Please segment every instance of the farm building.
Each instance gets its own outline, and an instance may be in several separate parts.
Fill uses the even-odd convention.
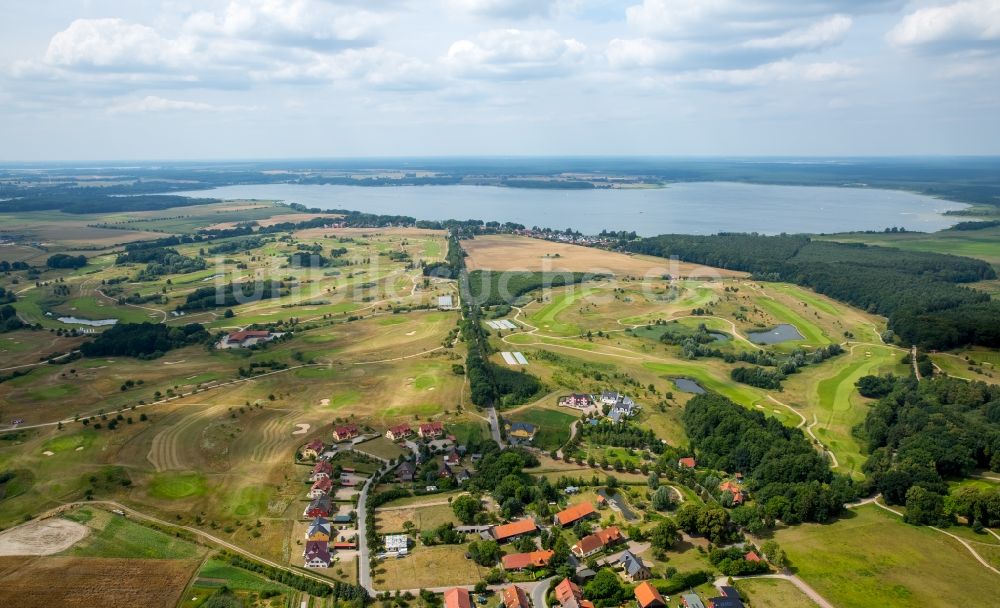
[[[392,441],[396,441],[410,437],[413,433],[412,429],[409,425],[403,424],[392,427],[386,431],[385,436]]]
[[[418,435],[422,438],[438,438],[444,436],[444,427],[442,423],[437,421],[421,424],[418,428]]]
[[[550,550],[544,550],[525,553],[506,554],[502,558],[502,565],[505,570],[521,570],[533,568],[541,568],[547,566],[554,555],[554,552]]]
[[[264,330],[244,330],[231,333],[225,336],[218,345],[219,349],[248,348],[257,344],[267,342],[283,335],[279,333],[274,333]]]
[[[438,308],[441,310],[450,310],[454,309],[454,304],[452,295],[444,295],[438,297],[437,302]]]
[[[388,535],[384,537],[384,542],[386,553],[401,556],[407,555],[408,551],[408,536],[400,534],[398,535]]]
[[[571,552],[579,558],[583,559],[590,556],[607,547],[625,540],[619,529],[613,525],[585,537],[571,547]]]
[[[462,588],[452,588],[444,592],[444,608],[471,608],[472,606],[469,590]]]
[[[538,529],[535,521],[529,518],[526,518],[502,525],[495,526],[492,531],[493,536],[497,541],[502,542],[511,541],[519,537],[526,535],[534,534]]]
[[[516,585],[511,585],[503,589],[502,597],[505,608],[531,608],[527,596],[522,588]]]
[[[347,425],[336,427],[333,432],[333,439],[338,442],[346,441],[358,437],[360,433],[358,426],[354,424]]]
[[[666,608],[666,603],[662,596],[656,588],[646,580],[635,588],[634,593],[638,604],[640,608]]]
[[[589,517],[597,516],[597,512],[591,503],[581,503],[569,507],[557,513],[554,517],[554,524],[564,527],[573,525],[577,522]]]

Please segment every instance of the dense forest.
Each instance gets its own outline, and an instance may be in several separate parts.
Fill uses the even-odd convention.
[[[54,269],[81,268],[87,265],[87,258],[83,255],[72,255],[61,253],[57,253],[46,259],[46,266]]]
[[[109,356],[128,356],[149,359],[158,357],[173,349],[192,344],[208,342],[210,335],[201,324],[190,324],[179,327],[169,327],[164,324],[142,323],[119,323],[98,335],[94,340],[83,343],[80,348],[83,355],[92,357]]]
[[[826,460],[813,446],[800,429],[786,427],[777,420],[757,411],[748,410],[717,394],[708,393],[692,398],[686,406],[682,418],[685,431],[695,447],[699,465],[733,474],[740,471],[746,478],[746,486],[770,517],[791,524],[806,521],[823,522],[838,514],[846,502],[856,497],[858,490],[849,479],[832,473]]]
[[[949,492],[945,479],[967,477],[977,469],[1000,471],[1000,386],[946,377],[933,377],[918,381],[912,377],[862,377],[857,384],[864,393],[882,396],[870,409],[863,424],[857,431],[867,443],[870,456],[864,466],[864,471],[887,501],[894,504],[910,504],[912,488],[920,486],[921,491],[915,493],[919,500],[930,501],[927,492],[943,496]]]
[[[459,244],[457,234],[451,233],[448,239],[448,248],[444,262],[438,262],[427,264],[423,267],[423,272],[424,276],[429,276],[450,279],[457,279],[460,275],[464,267],[464,258],[466,254]]]
[[[905,342],[932,349],[944,349],[971,344],[1000,347],[1000,302],[992,301],[987,293],[967,288],[959,284],[996,278],[996,273],[987,262],[959,256],[812,240],[805,236],[764,236],[752,234],[720,234],[712,236],[666,235],[641,240],[625,245],[631,251],[665,257],[676,256],[682,260],[752,273],[756,279],[786,281],[809,287],[820,293],[889,318],[889,327]]]
[[[136,281],[151,281],[160,276],[172,274],[182,274],[206,269],[206,264],[203,258],[194,258],[182,255],[177,250],[167,247],[149,247],[128,250],[116,257],[116,264],[143,263],[147,266],[137,274]]]
[[[0,212],[27,212],[57,210],[71,214],[85,214],[160,210],[170,208],[218,203],[219,199],[195,198],[172,195],[116,195],[108,193],[108,189],[102,188],[99,193],[92,188],[66,188],[64,189],[47,189],[40,192],[27,192],[16,198],[0,203]]]

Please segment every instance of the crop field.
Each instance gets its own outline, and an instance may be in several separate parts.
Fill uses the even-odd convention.
[[[462,247],[468,252],[467,265],[469,270],[487,270],[502,271],[513,270],[609,273],[619,277],[658,278],[666,274],[676,277],[722,277],[745,276],[741,273],[648,256],[619,254],[588,247],[509,235],[487,235],[463,242]]]
[[[65,555],[77,557],[94,557],[109,558],[189,560],[199,558],[204,554],[204,550],[196,545],[131,521],[124,517],[101,510],[82,508],[68,516],[83,523],[93,531],[80,542],[66,551]]]
[[[133,608],[137,606],[147,606],[151,608],[172,608],[178,604],[181,594],[198,565],[198,560],[172,560],[54,557],[36,558],[0,557],[0,575],[5,583],[0,588],[0,605],[28,608],[49,608],[56,606],[71,608],[90,608],[94,606],[113,608]]]
[[[914,251],[925,251],[965,256],[982,259],[996,267],[1000,267],[1000,228],[994,227],[986,229],[968,231],[956,230],[948,230],[932,233],[908,233],[886,234],[882,233],[842,234],[832,235],[825,238],[841,242],[857,242]]]
[[[927,527],[916,527],[902,523],[899,518],[872,504],[853,510],[850,515],[826,525],[810,524],[779,530],[775,538],[786,551],[793,567],[802,578],[834,605],[864,605],[875,604],[888,607],[924,605],[940,605],[940,598],[949,598],[948,603],[959,605],[978,602],[976,598],[1000,592],[1000,578],[982,566],[959,543]]]

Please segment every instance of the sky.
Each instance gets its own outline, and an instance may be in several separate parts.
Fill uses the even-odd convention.
[[[1000,0],[341,0],[76,0],[48,0],[44,2],[4,2],[0,36],[0,160],[321,158],[388,156],[534,155],[813,156],[1000,154]]]

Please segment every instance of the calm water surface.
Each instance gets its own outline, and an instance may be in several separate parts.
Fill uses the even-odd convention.
[[[796,327],[790,324],[779,324],[774,329],[764,332],[748,332],[747,336],[749,340],[757,344],[768,345],[782,343],[788,341],[801,340],[805,337],[798,331]]]
[[[960,219],[943,216],[943,211],[962,208],[966,205],[905,192],[858,188],[778,186],[715,182],[673,184],[660,189],[566,191],[474,186],[418,186],[378,187],[278,184],[244,185],[178,193],[187,196],[233,199],[276,200],[327,209],[342,208],[374,213],[407,215],[426,220],[474,219],[518,222],[529,227],[571,228],[590,234],[606,229],[633,230],[644,236],[666,233],[708,234],[724,231],[736,231],[775,234],[785,232],[837,232],[857,230],[878,230],[899,225],[909,230],[936,231],[954,224]]]

